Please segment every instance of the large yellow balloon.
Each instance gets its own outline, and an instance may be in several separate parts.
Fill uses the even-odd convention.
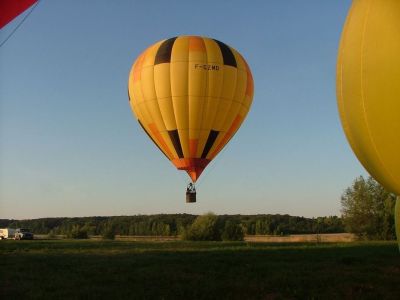
[[[236,132],[244,120],[251,106],[253,95],[253,81],[250,69],[241,55],[234,49],[219,41],[209,38],[194,36],[180,36],[161,41],[151,46],[140,55],[133,65],[130,73],[128,87],[130,103],[132,109],[141,126],[153,141],[165,155],[178,169],[187,171],[191,179],[195,182],[209,162],[217,155]]]
[[[337,96],[340,115],[344,131],[353,150],[362,164],[373,177],[389,190],[400,196],[400,0],[354,0],[347,18],[343,31],[339,51],[337,70]],[[400,208],[398,197],[396,213],[398,236],[400,238]]]
[[[363,165],[373,177],[388,189],[400,195],[400,0],[355,0],[352,5],[343,32],[339,52],[337,68],[337,96],[340,115],[346,135],[353,150]]]

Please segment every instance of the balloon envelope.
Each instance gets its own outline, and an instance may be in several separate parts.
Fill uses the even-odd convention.
[[[244,120],[251,106],[253,95],[253,81],[250,69],[241,55],[234,49],[219,41],[205,37],[193,36],[180,36],[161,41],[151,46],[140,55],[134,63],[130,73],[128,85],[129,101],[133,112],[142,128],[165,155],[178,169],[187,171],[194,183],[208,164],[222,149],[233,136]]]
[[[23,12],[35,3],[38,1],[36,0],[1,0],[0,3],[0,29],[1,29]]]
[[[400,0],[354,0],[343,30],[339,51],[337,70],[337,97],[340,116],[345,133],[352,148],[359,160],[372,176],[390,191],[400,195]]]

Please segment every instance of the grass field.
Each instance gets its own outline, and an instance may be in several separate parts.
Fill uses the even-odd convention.
[[[164,242],[101,241],[91,240],[76,241],[70,240],[57,240],[17,241],[9,240],[0,242],[0,299],[178,299],[400,299],[400,255],[395,242],[363,242],[318,244],[310,243],[199,242],[168,241]]]

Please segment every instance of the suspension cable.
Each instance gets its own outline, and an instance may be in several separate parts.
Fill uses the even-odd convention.
[[[4,41],[0,44],[0,48],[9,40],[20,27],[30,15],[34,10],[37,6],[41,0],[38,0],[32,7],[30,10],[24,17],[20,22],[11,32]]]

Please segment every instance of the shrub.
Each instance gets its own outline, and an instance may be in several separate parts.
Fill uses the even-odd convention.
[[[243,241],[244,239],[244,233],[243,228],[239,222],[227,221],[225,224],[224,229],[222,235],[222,240],[225,241]]]
[[[47,238],[51,239],[55,239],[56,237],[55,231],[53,230],[54,229],[50,230],[47,236]]]
[[[80,225],[74,225],[72,229],[68,235],[69,238],[78,239],[88,239],[88,235],[87,230],[86,230],[82,228],[78,226]]]
[[[196,218],[192,225],[187,228],[184,232],[182,237],[184,240],[199,241],[221,241],[221,234],[219,229],[218,216],[212,213],[207,213],[207,214],[199,216]]]

